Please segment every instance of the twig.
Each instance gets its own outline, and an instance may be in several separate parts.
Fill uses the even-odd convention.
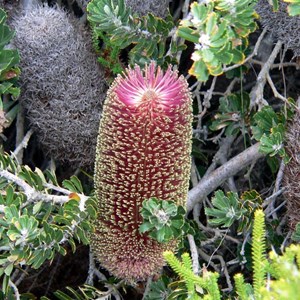
[[[14,291],[15,298],[16,300],[20,300],[20,294],[18,289],[16,285],[15,285],[10,279],[8,283],[9,285]]]
[[[209,262],[210,261],[210,264],[214,269],[216,272],[220,273],[220,269],[218,267],[215,263],[211,261],[210,260],[211,260],[211,257],[201,249],[199,248],[197,248],[198,252],[199,255],[207,262]]]
[[[194,238],[191,234],[188,234],[187,237],[189,242],[191,254],[192,260],[193,271],[197,276],[199,273],[199,261],[197,247]]]
[[[238,77],[235,77],[230,83],[227,88],[226,91],[222,94],[226,96],[227,95],[231,94],[234,87],[236,83],[240,82],[242,80]]]
[[[226,151],[221,151],[220,154],[220,160],[221,164],[225,164],[227,161],[227,156],[229,153],[229,149],[231,145],[234,140],[235,137],[231,137],[232,139],[232,141],[230,140],[226,143],[229,144],[227,148],[226,149],[225,147]],[[233,192],[237,192],[237,189],[235,184],[234,179],[233,177],[229,177],[227,180],[227,182],[229,189]],[[226,148],[226,145],[225,146]]]
[[[214,77],[213,77],[211,85],[209,89],[210,90],[207,90],[206,94],[205,94],[203,102],[203,106],[207,108],[210,108],[211,104],[210,106],[210,100],[211,100],[213,95],[213,91],[214,91],[217,79],[217,76],[216,76]]]
[[[269,205],[273,199],[282,194],[286,189],[287,188],[283,188],[274,193],[270,196],[264,200],[263,205],[262,203],[263,208]]]
[[[281,252],[284,252],[284,250],[286,246],[287,241],[290,239],[292,234],[291,231],[289,231],[286,236],[280,247]]]
[[[187,212],[191,211],[196,203],[201,201],[205,197],[212,192],[219,186],[228,178],[234,175],[243,169],[254,161],[265,156],[265,154],[259,152],[259,148],[260,144],[256,142],[256,144],[248,148],[241,153],[231,159],[226,163],[201,180],[196,187],[192,188],[189,192],[187,203]]]
[[[21,105],[19,105],[19,111],[17,115],[16,124],[16,148],[18,148],[18,145],[22,144],[22,142],[24,138],[24,126],[25,122],[24,111]],[[21,163],[22,165],[23,157],[23,148],[19,148],[21,149],[17,152],[17,156],[16,157],[20,165]]]
[[[226,235],[227,235],[227,234],[229,230],[229,228],[228,228],[225,233],[224,235],[219,243],[219,244],[214,250],[209,261],[208,262],[208,267],[211,262],[212,256],[213,258],[215,254],[219,249],[223,243]]]
[[[263,41],[265,35],[267,31],[267,28],[264,28],[264,29],[259,37],[260,38],[258,38],[252,53],[244,60],[242,64],[236,64],[232,66],[227,67],[223,69],[223,72],[226,72],[234,69],[243,65],[255,56],[257,55],[258,51],[262,41]]]
[[[221,270],[224,274],[226,279],[227,285],[228,287],[226,289],[222,289],[223,292],[231,292],[233,290],[233,286],[231,282],[227,267],[225,262],[222,256],[220,255],[215,255],[211,258],[214,259],[218,259],[220,262],[221,266]]]
[[[93,285],[94,283],[93,278],[95,274],[101,281],[107,281],[107,280],[106,276],[99,271],[96,267],[94,258],[92,250],[90,248],[89,255],[89,265],[88,276],[86,280],[86,283],[90,285]]]
[[[271,65],[270,69],[275,69],[279,68],[278,69],[286,67],[296,67],[294,68],[299,69],[299,64],[295,62],[283,62],[281,63],[275,63]],[[264,66],[265,63],[262,61],[257,60],[255,59],[251,59],[251,63],[256,64],[262,66]]]
[[[250,231],[249,233],[248,231],[242,244],[242,246],[240,251],[240,255],[244,258],[243,259],[242,263],[246,263],[247,261],[246,257],[245,256],[245,247],[247,242],[250,235]]]
[[[273,195],[274,194],[280,190],[281,183],[283,178],[284,174],[285,165],[283,160],[281,160],[281,162],[279,170],[277,174],[276,180],[275,182],[275,186],[273,191]],[[272,219],[278,219],[277,216],[275,208],[274,210],[274,205],[277,197],[273,197],[272,200],[268,206],[265,211],[265,214],[268,214],[268,212],[273,211],[272,217],[274,218]]]
[[[267,215],[266,217],[268,218],[281,208],[286,204],[286,201],[283,201],[280,205],[275,208],[268,214]]]
[[[260,107],[266,105],[267,103],[263,98],[263,92],[264,88],[267,78],[268,72],[269,74],[270,69],[282,47],[282,42],[278,41],[275,46],[271,54],[261,70],[257,78],[255,86],[252,89],[250,93],[250,109],[252,109],[255,105],[256,104]]]
[[[71,193],[70,191],[64,188],[56,186],[50,183],[45,183],[42,185],[46,188],[54,190],[63,194],[68,195]]]
[[[152,281],[152,276],[149,276],[147,279],[146,288],[145,286],[145,291],[144,291],[142,300],[145,300],[150,290],[150,288]]]
[[[69,196],[52,195],[44,193],[38,191],[33,188],[22,179],[6,170],[0,170],[0,177],[3,177],[10,181],[14,182],[17,185],[23,190],[27,198],[27,201],[22,205],[23,207],[31,203],[38,202],[36,201],[52,202],[56,204],[63,204],[70,200]],[[84,210],[84,205],[88,197],[82,194],[77,194],[80,198],[80,204],[79,206],[81,210]]]
[[[52,268],[50,273],[47,279],[48,279],[47,282],[47,286],[44,292],[44,295],[47,296],[48,294],[54,279],[55,276],[56,278],[56,273],[58,268],[61,263],[62,257],[63,256],[59,255],[56,260],[54,267]]]
[[[277,90],[273,82],[269,73],[267,75],[267,80],[272,90],[275,97],[284,101],[284,102],[288,102],[287,98],[281,95]]]
[[[28,276],[27,270],[28,272],[29,266],[26,266],[25,270],[22,270],[22,273],[19,277],[15,282],[16,287],[17,286],[23,281],[26,276],[27,274]]]
[[[216,167],[217,165],[220,161],[220,159],[223,155],[228,154],[230,148],[235,138],[234,136],[230,136],[225,138],[220,141],[220,145],[219,149],[214,156],[210,165],[207,169],[203,177],[203,179],[207,177]]]
[[[23,138],[22,141],[21,141],[13,152],[13,155],[17,157],[19,162],[20,162],[19,157],[21,153],[19,152],[23,149],[26,149],[28,145],[28,143],[33,133],[33,131],[34,130],[30,129]]]
[[[193,187],[197,185],[199,181],[200,177],[199,173],[196,166],[194,158],[192,158],[191,171],[191,182]]]

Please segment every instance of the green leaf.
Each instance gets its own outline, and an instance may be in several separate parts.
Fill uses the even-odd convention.
[[[201,60],[202,61],[198,61],[194,62],[190,70],[189,69],[189,74],[193,75],[200,81],[204,82],[208,80],[209,76],[208,68],[207,67],[203,61]]]
[[[43,201],[40,201],[36,203],[33,207],[33,214],[35,215],[39,213],[42,208],[43,204]]]
[[[270,154],[268,155],[272,156],[276,155],[279,151],[283,149],[283,139],[282,135],[278,132],[275,133],[268,136],[265,134],[264,133],[260,140],[260,144],[259,151],[261,151],[263,153]]]
[[[276,114],[271,106],[264,106],[261,110],[254,115],[253,119],[255,123],[255,124],[252,128],[253,137],[258,141],[260,140],[264,133],[265,134],[270,134],[271,130],[271,128],[277,125],[279,121],[278,118],[277,114]]]
[[[13,264],[9,264],[5,267],[4,272],[7,276],[10,276],[13,270],[14,266]]]
[[[275,12],[278,11],[279,5],[279,1],[277,0],[271,0],[273,8],[274,13]]]
[[[72,192],[75,192],[76,194],[77,190],[76,187],[72,181],[70,180],[64,180],[62,183],[63,187],[67,189]]]
[[[173,201],[161,200],[154,198],[150,198],[150,199],[143,201],[141,212],[143,219],[143,223],[139,227],[140,233],[148,232],[148,235],[153,238],[160,242],[167,242],[172,239],[176,239],[177,238],[184,233],[185,215],[185,209],[181,206],[178,207]]]
[[[155,235],[156,236],[153,236],[151,232],[150,235],[150,236],[154,237],[157,241],[161,243],[165,242],[164,241],[165,235],[165,229],[163,228],[159,230],[158,230]]]
[[[55,292],[54,293],[54,294],[58,299],[63,300],[74,300],[74,298],[69,296],[61,291],[57,291]]]
[[[83,193],[83,188],[81,183],[79,179],[74,175],[70,177],[70,179],[72,183],[73,183],[77,190],[77,192],[82,193]]]
[[[139,226],[139,231],[140,233],[144,233],[148,231],[154,227],[150,222],[145,222]]]
[[[2,73],[7,70],[19,63],[19,59],[18,52],[15,50],[9,50],[5,49],[7,50],[1,50],[0,53],[0,73]]]
[[[206,24],[206,32],[208,35],[212,35],[216,29],[217,25],[217,23],[218,15],[214,12],[212,12],[208,14]]]
[[[296,16],[300,15],[300,5],[299,3],[295,4],[297,3],[293,4],[290,4],[287,9],[288,10],[288,14],[291,16]]]
[[[14,35],[13,31],[10,30],[8,26],[4,25],[3,26],[3,22],[0,27],[0,49],[3,49],[5,45],[9,44],[10,40],[12,39]]]
[[[193,30],[191,28],[183,27],[180,26],[178,29],[177,33],[179,37],[181,37],[188,41],[195,43],[198,43],[199,37],[199,35]]]

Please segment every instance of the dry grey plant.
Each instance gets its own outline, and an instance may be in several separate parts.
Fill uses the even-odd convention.
[[[286,135],[286,149],[288,153],[291,158],[290,162],[285,166],[283,181],[286,188],[284,195],[287,202],[287,215],[289,219],[289,225],[293,231],[297,223],[300,222],[300,187],[299,183],[300,165],[300,158],[299,151],[300,143],[299,145],[300,137],[300,130],[299,132],[300,124],[300,112],[298,111],[295,115],[292,123],[291,123]]]
[[[25,109],[29,121],[46,153],[59,161],[68,163],[77,167],[92,167],[94,161],[97,131],[102,109],[102,103],[107,89],[103,72],[98,63],[92,48],[91,39],[85,28],[63,10],[57,7],[49,7],[45,5],[34,7],[22,15],[18,15],[13,19],[12,24],[16,32],[14,42],[20,53],[22,74],[21,79],[22,94],[20,100]]]
[[[279,1],[279,7],[278,11],[274,12],[272,7],[267,0],[259,0],[256,6],[256,10],[260,17],[259,21],[263,27],[267,27],[268,30],[271,34],[274,39],[279,40],[289,49],[293,50],[295,57],[300,56],[300,37],[299,33],[300,21],[300,17],[298,16],[293,17],[288,15],[287,10],[287,4],[282,1]]]
[[[132,11],[140,16],[147,15],[145,14],[151,13],[156,16],[163,18],[167,17],[168,11],[168,7],[169,1],[167,0],[126,0],[126,5],[131,8]]]

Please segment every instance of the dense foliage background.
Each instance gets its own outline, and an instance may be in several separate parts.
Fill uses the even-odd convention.
[[[299,292],[299,248],[289,245],[300,241],[299,194],[299,124],[298,101],[300,85],[299,57],[300,35],[299,1],[274,2],[272,7],[266,0],[174,1],[94,0],[50,1],[16,1],[2,0],[0,15],[0,133],[1,143],[0,166],[0,269],[1,299],[138,299],[271,299],[296,299]],[[181,241],[177,254],[165,253],[168,266],[146,282],[126,282],[113,277],[94,260],[88,244],[97,210],[93,189],[93,167],[98,127],[106,91],[116,76],[129,66],[149,64],[153,60],[165,70],[171,63],[188,81],[193,100],[193,142],[190,190],[186,207],[177,207],[172,203],[164,204],[156,198],[145,201],[142,212],[145,221],[141,230],[162,243],[175,237]],[[164,223],[156,214],[157,210],[166,212],[169,223]]]

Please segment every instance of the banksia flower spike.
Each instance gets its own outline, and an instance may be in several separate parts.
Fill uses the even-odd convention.
[[[172,200],[180,204],[184,204],[187,197],[190,171],[191,136],[192,132],[191,123],[192,119],[191,100],[187,83],[184,78],[169,68],[165,73],[152,62],[143,72],[137,65],[134,69],[129,69],[123,76],[119,75],[110,88],[104,106],[99,132],[96,154],[95,179],[95,186],[99,204],[99,215],[96,225],[96,230],[91,239],[92,246],[96,255],[103,267],[107,268],[113,275],[131,281],[144,280],[149,276],[158,272],[164,264],[162,252],[166,250],[174,250],[177,241],[161,244],[144,234],[140,234],[138,228],[142,221],[140,210],[143,200],[153,197],[163,200]]]

